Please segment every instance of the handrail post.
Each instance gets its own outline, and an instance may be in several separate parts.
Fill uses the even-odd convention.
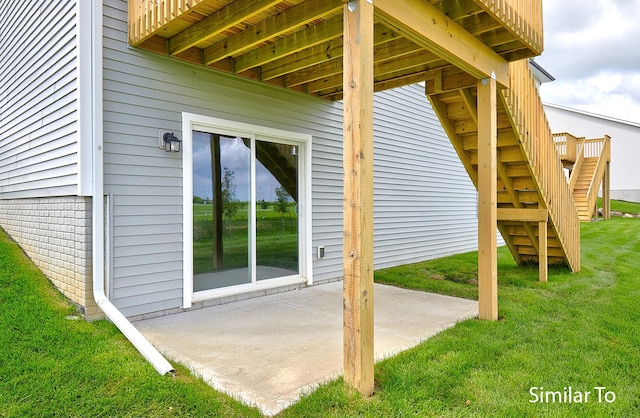
[[[538,223],[539,239],[539,282],[548,282],[548,255],[547,248],[548,244],[547,235],[547,221],[542,221]]]
[[[555,145],[554,138],[549,127],[541,100],[527,61],[523,60],[509,64],[511,76],[518,83],[511,83],[507,101],[511,104],[512,119],[535,178],[541,199],[541,205],[545,205],[549,211],[549,220],[554,225],[558,239],[565,254],[567,262],[573,271],[579,271],[579,221],[576,208],[569,185],[563,172],[562,163]],[[544,263],[541,259],[545,253],[538,251],[539,262]]]

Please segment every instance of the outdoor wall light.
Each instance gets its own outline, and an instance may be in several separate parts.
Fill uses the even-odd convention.
[[[170,132],[165,130],[160,130],[159,133],[160,144],[159,144],[161,148],[164,148],[166,152],[181,152],[181,143],[182,141],[175,136],[174,132]]]

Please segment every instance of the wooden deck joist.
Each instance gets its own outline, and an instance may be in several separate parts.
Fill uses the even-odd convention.
[[[548,219],[548,209],[531,209],[509,208],[497,208],[497,220],[510,221],[533,222],[546,222]]]
[[[342,99],[343,7],[348,0],[129,0],[129,41],[131,45],[170,57],[300,92],[335,100]],[[520,0],[505,0],[496,4],[482,0],[466,0],[461,2],[426,0],[377,0],[374,4],[374,19],[376,26],[374,37],[374,90],[378,91],[431,79],[433,71],[460,72],[473,87],[477,79],[487,77],[494,73],[499,85],[505,86],[508,81],[507,62],[516,58],[538,56],[542,49],[542,25],[529,10],[520,12]],[[541,13],[541,2],[536,1],[531,7]]]

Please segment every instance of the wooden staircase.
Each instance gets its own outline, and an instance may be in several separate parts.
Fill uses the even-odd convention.
[[[577,157],[574,165],[573,165],[569,182],[577,209],[579,218],[581,222],[589,222],[593,218],[597,216],[596,207],[596,201],[601,184],[602,186],[604,202],[603,206],[604,208],[603,218],[609,219],[609,182],[610,144],[610,137],[606,136],[604,138],[584,140],[583,137],[578,144]]]
[[[598,160],[598,158],[586,158],[584,161],[580,170],[576,172],[576,180],[575,185],[573,188],[573,194],[579,218],[581,222],[589,221],[592,217],[593,211],[589,206],[588,201],[588,193],[590,184],[595,173]]]
[[[578,215],[554,142],[528,61],[523,60],[510,63],[510,88],[499,92],[497,124],[497,209],[498,229],[516,261],[520,264],[531,262],[538,263],[540,254],[547,257],[548,263],[564,263],[577,272],[580,267],[580,231]],[[477,84],[458,82],[464,78],[452,74],[438,76],[426,82],[426,92],[433,107],[468,173],[474,184],[478,187],[478,171]],[[546,245],[541,249],[540,229],[546,227]]]

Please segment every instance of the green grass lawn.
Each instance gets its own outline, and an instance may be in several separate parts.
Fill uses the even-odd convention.
[[[245,406],[217,392],[177,364],[177,376],[160,376],[155,371],[112,324],[106,321],[87,322],[66,317],[75,317],[75,310],[53,287],[17,246],[0,230],[0,417],[167,417],[178,416],[204,417],[223,416],[242,417],[261,416],[257,410]]]
[[[264,208],[258,206],[256,210],[256,261],[258,265],[276,267],[294,270],[298,269],[298,237],[297,218],[293,204],[284,216],[274,211],[272,204]],[[247,267],[249,256],[249,240],[248,209],[246,204],[240,208],[231,221],[230,229],[228,219],[223,220],[223,264],[220,269],[229,269]],[[211,205],[194,205],[194,241],[193,245],[194,257],[194,274],[204,273],[215,270],[213,266],[213,222]]]
[[[630,202],[615,200],[611,200],[610,206],[612,211],[622,212],[623,213],[640,214],[640,203]],[[598,208],[602,207],[602,199],[598,197],[597,202],[597,206]]]
[[[505,247],[500,249],[498,260],[500,321],[496,322],[473,320],[463,322],[415,348],[376,365],[376,394],[370,399],[363,399],[352,391],[345,390],[342,381],[330,383],[284,412],[281,416],[471,416],[546,417],[640,416],[640,220],[615,218],[609,221],[582,225],[582,272],[573,274],[563,267],[551,267],[548,283],[539,283],[537,267],[517,267]],[[476,252],[376,272],[376,281],[407,287],[477,299],[476,274]],[[529,392],[561,391],[571,386],[574,391],[591,392],[588,403],[542,403]]]
[[[498,252],[499,322],[467,320],[412,349],[376,364],[376,394],[367,400],[345,386],[340,379],[324,385],[281,413],[280,417],[352,417],[459,416],[545,417],[640,416],[640,220],[616,218],[582,225],[582,272],[573,274],[563,267],[551,267],[548,283],[539,283],[537,267],[517,267],[505,247]],[[93,323],[64,319],[74,311],[12,242],[0,233],[0,374],[0,417],[44,416],[260,416],[258,412],[221,395],[179,367],[177,377],[159,376],[110,323],[101,320]],[[472,298],[477,298],[475,252],[376,272],[376,280],[406,287]],[[591,392],[587,403],[532,403],[531,391],[562,391],[569,386],[575,391]]]

